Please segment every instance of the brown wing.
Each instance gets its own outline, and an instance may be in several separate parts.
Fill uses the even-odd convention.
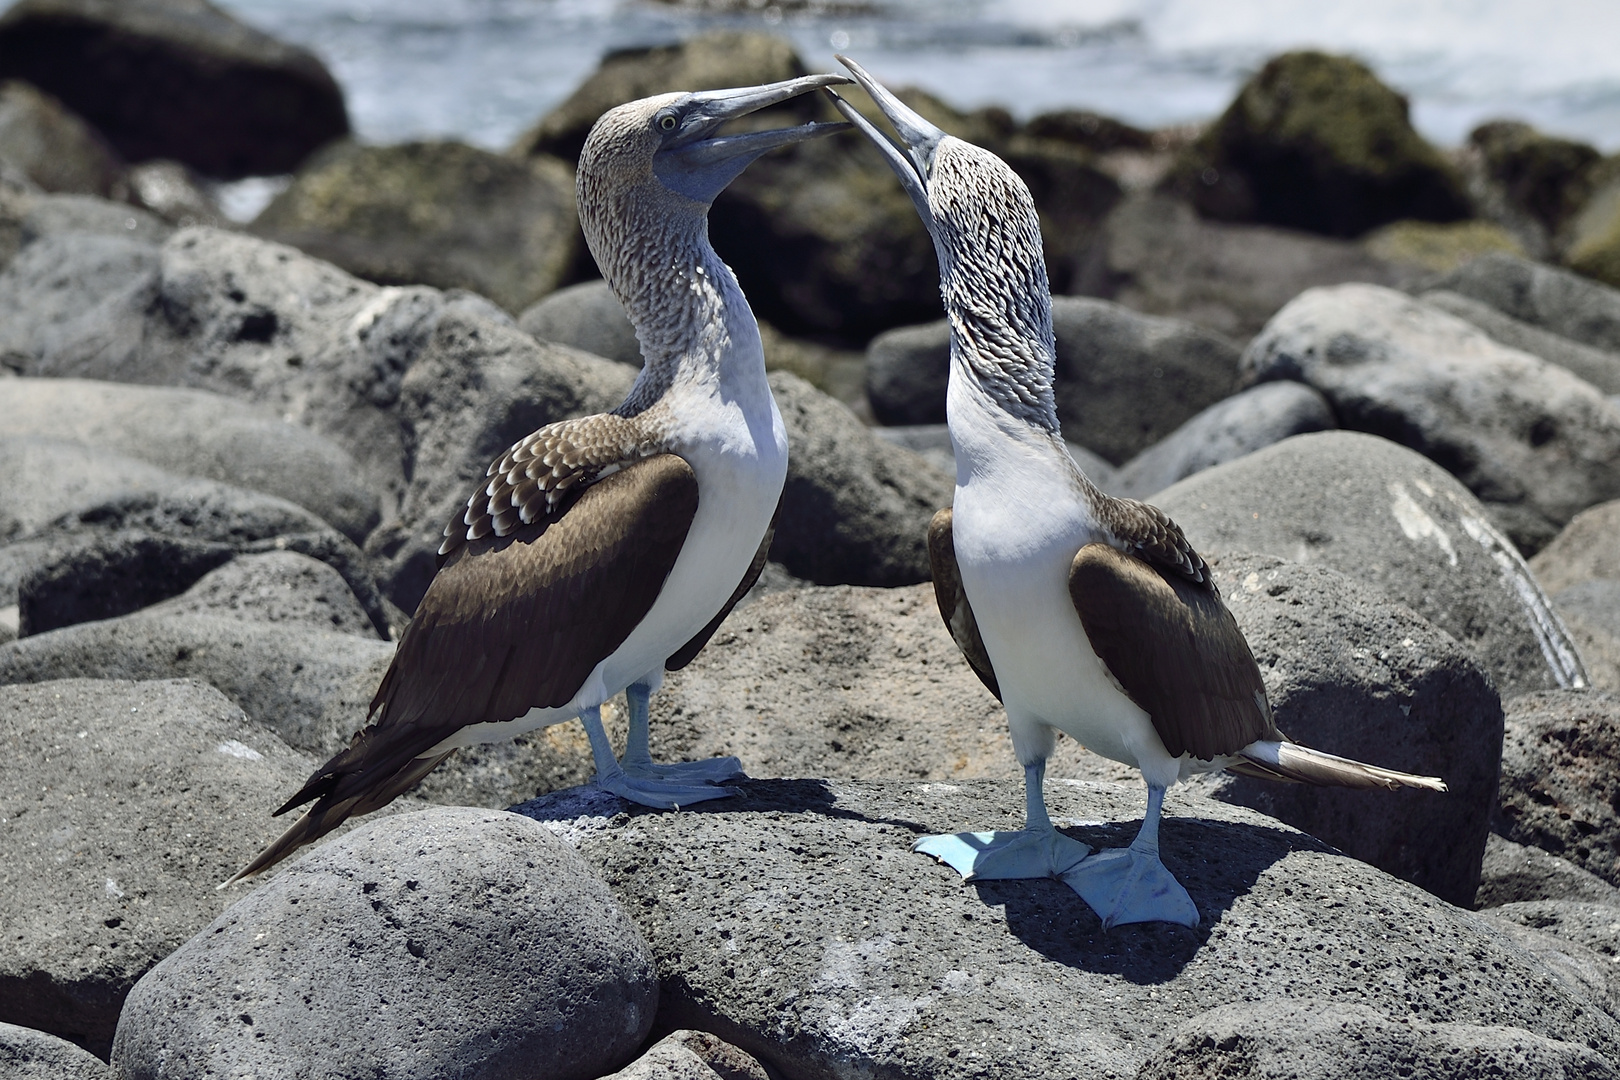
[[[1111,497],[1097,491],[1093,504],[1100,521],[1116,538],[1116,546],[1127,553],[1136,555],[1158,568],[1172,572],[1193,582],[1213,584],[1205,562],[1188,541],[1179,526],[1159,508],[1136,500]]]
[[[954,553],[952,508],[938,510],[931,520],[928,533],[928,545],[934,590],[938,607],[948,631],[973,670],[994,696],[1000,701],[999,685],[979,631],[970,605],[961,585],[959,570]]]
[[[1072,562],[1068,588],[1091,645],[1130,698],[1150,715],[1153,725],[1171,756],[1187,753],[1204,760],[1236,752],[1257,739],[1282,739],[1273,721],[1258,667],[1236,622],[1210,583],[1198,583],[1096,542],[1083,547]]]
[[[696,635],[679,650],[665,661],[666,672],[680,670],[689,664],[704,647],[732,610],[757,582],[767,561],[781,504],[779,499],[778,507],[751,562],[737,588],[716,616]]]
[[[624,641],[654,603],[684,543],[699,502],[692,468],[676,455],[664,454],[638,462],[587,487],[559,518],[525,526],[505,537],[486,535],[458,546],[428,588],[371,705],[375,721],[355,735],[350,748],[332,758],[278,814],[317,797],[334,804],[383,786],[420,755],[466,725],[512,720],[534,707],[559,707],[569,702],[597,664]]]

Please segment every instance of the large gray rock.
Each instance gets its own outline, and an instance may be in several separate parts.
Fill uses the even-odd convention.
[[[116,197],[124,187],[123,164],[102,136],[54,97],[25,82],[11,80],[0,85],[0,160],[23,173],[44,191],[110,197]]]
[[[768,1080],[768,1073],[752,1056],[707,1032],[679,1030],[662,1039],[636,1060],[602,1080]]]
[[[1612,902],[1604,903],[1573,900],[1539,900],[1502,905],[1493,909],[1490,914],[1586,947],[1613,962],[1620,953],[1620,906]]]
[[[445,139],[380,147],[342,141],[317,154],[251,224],[255,233],[289,244],[381,284],[424,284],[444,288],[467,288],[489,297],[509,311],[519,312],[561,284],[583,247],[575,205],[572,170],[553,157],[520,160]]]
[[[1256,381],[1291,379],[1311,384],[1330,399],[1342,425],[1399,441],[1444,466],[1510,523],[1507,532],[1523,545],[1538,548],[1578,511],[1620,494],[1620,411],[1593,386],[1560,367],[1497,343],[1468,323],[1388,289],[1354,284],[1306,291],[1275,316],[1243,354],[1245,376]]]
[[[1057,412],[1065,436],[1117,465],[1174,431],[1183,422],[1232,393],[1237,384],[1239,350],[1237,344],[1188,322],[1145,316],[1107,301],[1059,296],[1053,300],[1053,321],[1057,352],[1054,384]],[[867,391],[876,419],[885,424],[943,423],[949,370],[950,330],[944,321],[887,332],[869,345]]]
[[[227,900],[214,889],[285,827],[268,814],[314,765],[249,720],[214,688],[187,681],[132,683],[76,679],[29,686],[0,686],[0,724],[10,761],[0,780],[5,819],[0,838],[0,923],[7,927],[7,946],[0,954],[0,1020],[50,1032],[106,1054],[124,997],[139,977],[221,911]]]
[[[1552,595],[1554,606],[1580,651],[1591,687],[1620,692],[1620,579],[1593,579],[1569,587]]]
[[[1481,871],[1481,882],[1474,906],[1482,909],[1537,901],[1570,901],[1620,907],[1620,889],[1565,859],[1535,847],[1518,844],[1493,833],[1488,836]]]
[[[1202,779],[1201,785],[1217,797],[1262,811],[1462,907],[1472,904],[1476,894],[1501,757],[1502,706],[1488,678],[1465,648],[1405,606],[1391,602],[1378,590],[1327,568],[1288,563],[1268,555],[1227,555],[1216,566],[1215,579],[1258,661],[1280,730],[1303,744],[1345,757],[1445,780],[1446,794],[1419,791],[1373,792],[1275,783],[1226,773]]]
[[[356,1075],[589,1080],[624,1063],[649,1033],[660,991],[650,952],[636,926],[578,856],[541,825],[504,811],[440,808],[378,822],[316,850],[234,905],[140,980],[125,1006],[112,1052],[115,1070],[130,1080],[196,1076],[217,1070],[269,1080],[283,1077]]]
[[[8,365],[22,374],[89,374],[125,382],[143,381],[138,357],[144,332],[145,312],[155,299],[159,251],[151,240],[129,235],[67,231],[43,235],[23,248],[0,275],[0,303],[13,315],[0,325],[0,350],[8,356]]]
[[[1543,587],[1555,593],[1583,583],[1598,580],[1620,581],[1620,545],[1614,542],[1620,532],[1620,500],[1614,500],[1585,510],[1574,517],[1550,543],[1533,557],[1529,565]]]
[[[1620,352],[1620,291],[1564,269],[1507,255],[1492,254],[1473,260],[1436,282],[1432,286],[1472,297],[1518,320],[1581,343],[1612,352]]]
[[[1421,302],[1469,322],[1500,344],[1531,354],[1568,370],[1608,395],[1620,394],[1620,353],[1586,345],[1517,319],[1478,299],[1442,289],[1434,289],[1420,294]]]
[[[1505,937],[1544,965],[1564,988],[1577,995],[1597,1003],[1613,1016],[1620,1013],[1620,974],[1611,958],[1605,956],[1592,947],[1555,932],[1552,927],[1533,927],[1494,909],[1480,913],[1482,918],[1498,927]]]
[[[1214,466],[1238,458],[1295,435],[1337,428],[1333,408],[1318,391],[1297,382],[1276,382],[1252,387],[1207,407],[1159,441],[1136,455],[1118,469],[1110,493],[1144,499],[1180,480]]]
[[[1436,1023],[1410,1016],[1399,1005],[1384,1011],[1356,1003],[1305,997],[1225,1004],[1175,1027],[1162,1047],[1142,1067],[1137,1080],[1185,1080],[1192,1077],[1228,1080],[1383,1080],[1394,1075],[1419,1080],[1473,1080],[1490,1075],[1529,1080],[1607,1080],[1620,1074],[1611,1062],[1574,1035],[1566,1040],[1550,1038],[1526,1027],[1486,1023]]]
[[[63,543],[46,540],[11,545],[0,558],[22,572],[13,584],[18,607],[18,636],[29,636],[81,623],[120,616],[185,592],[202,576],[231,559],[235,551],[228,544],[163,536],[130,530]]]
[[[1176,317],[1242,340],[1256,334],[1273,314],[1305,288],[1359,281],[1399,287],[1420,277],[1422,272],[1378,259],[1358,244],[1262,225],[1242,225],[1203,220],[1189,204],[1160,195],[1128,197],[1105,221],[1093,256],[1069,291],[1111,299],[1140,312]]]
[[[126,159],[174,158],[220,178],[288,172],[318,146],[349,131],[341,91],[319,59],[306,50],[282,43],[236,20],[206,0],[140,0],[110,4],[87,0],[22,0],[0,18],[0,77],[23,78],[55,95],[101,130]]]
[[[10,436],[33,435],[69,439],[109,449],[180,475],[203,477],[275,495],[308,509],[358,543],[379,521],[379,494],[366,486],[352,457],[332,441],[258,407],[214,393],[190,389],[119,385],[96,380],[15,378],[0,383],[0,428]]]
[[[1575,685],[1586,679],[1577,654],[1548,600],[1509,541],[1490,525],[1480,502],[1455,479],[1427,458],[1385,440],[1350,431],[1301,435],[1184,480],[1159,494],[1154,502],[1179,523],[1200,553],[1261,552],[1298,562],[1326,566],[1372,586],[1408,606],[1471,649],[1504,697],[1530,690]]]
[[[0,1071],[11,1080],[106,1080],[112,1075],[103,1061],[72,1043],[33,1029],[0,1023]]]
[[[639,367],[643,359],[633,326],[621,305],[605,281],[595,280],[563,288],[540,300],[523,311],[518,318],[518,327],[540,340],[566,345],[603,357]]]
[[[1620,772],[1613,764],[1620,759],[1620,695],[1601,691],[1544,691],[1508,701],[1498,810],[1491,826],[1508,839],[1554,853],[1616,885],[1620,884]]]
[[[925,532],[934,511],[951,503],[955,480],[911,451],[879,440],[848,408],[789,372],[772,372],[769,382],[785,424],[789,445],[789,465],[770,557],[794,575],[821,584],[841,583],[886,586],[916,583],[930,578]]]
[[[909,850],[919,833],[1020,826],[1024,802],[1018,781],[939,782],[755,781],[703,813],[650,814],[589,790],[539,799],[521,812],[551,820],[609,884],[646,933],[664,983],[663,1023],[715,1031],[786,1077],[991,1075],[1003,1077],[1132,1076],[1167,1041],[1171,1027],[1234,1000],[1314,996],[1434,1024],[1518,1027],[1610,1057],[1620,1048],[1620,1023],[1488,923],[1251,811],[1172,792],[1161,838],[1163,857],[1199,906],[1202,924],[1196,932],[1160,923],[1107,931],[1080,898],[1057,880],[961,883],[955,872]],[[1120,845],[1134,833],[1143,806],[1140,790],[1104,784],[1049,783],[1051,811],[1072,835],[1092,844]]]
[[[196,614],[227,615],[251,622],[300,626],[376,639],[376,629],[340,574],[321,561],[290,551],[274,551],[238,557],[205,575],[183,593],[153,606],[148,613],[156,616]]]

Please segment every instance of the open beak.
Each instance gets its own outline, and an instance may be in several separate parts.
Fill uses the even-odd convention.
[[[836,59],[847,68],[893,126],[899,137],[899,145],[889,139],[845,100],[829,89],[828,93],[841,114],[868,137],[881,152],[907,192],[930,233],[934,233],[934,219],[928,203],[927,186],[937,148],[946,133],[926,120],[882,86],[854,61],[839,54]]]
[[[771,149],[847,129],[850,125],[839,122],[813,122],[790,128],[728,135],[714,134],[727,122],[819,89],[853,81],[841,74],[818,74],[761,86],[700,92],[690,95],[688,109],[680,132],[667,141],[654,158],[654,172],[667,188],[708,204],[755,160]]]

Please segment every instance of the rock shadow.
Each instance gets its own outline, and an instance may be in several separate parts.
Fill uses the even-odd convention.
[[[1169,983],[1194,958],[1237,898],[1247,893],[1266,869],[1295,851],[1332,852],[1332,848],[1303,834],[1278,828],[1167,814],[1161,823],[1161,858],[1187,890],[1199,910],[1200,924],[1195,930],[1168,923],[1129,924],[1104,931],[1100,919],[1080,896],[1059,880],[971,882],[984,906],[1002,908],[1008,929],[1021,941],[1050,960],[1086,971],[1116,975],[1141,986]],[[1140,820],[1064,827],[1061,831],[1097,849],[1127,847],[1141,825]]]

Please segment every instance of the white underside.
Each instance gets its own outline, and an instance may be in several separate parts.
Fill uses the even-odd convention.
[[[655,691],[661,684],[666,660],[700,631],[719,612],[739,584],[755,556],[778,503],[787,470],[787,441],[780,415],[764,381],[762,366],[757,385],[677,386],[669,393],[685,427],[672,436],[672,448],[693,467],[699,491],[698,510],[678,558],[651,610],[620,647],[598,664],[568,704],[557,708],[538,708],[510,721],[467,726],[423,754],[430,757],[453,748],[508,739],[539,728],[567,721],[640,681]]]
[[[1084,544],[1105,540],[1076,484],[1072,461],[1059,443],[956,388],[953,379],[949,416],[958,465],[958,483],[953,503],[953,540],[962,583],[1001,689],[1016,754],[1025,767],[1046,758],[1052,750],[1056,730],[1069,735],[1094,753],[1141,769],[1148,783],[1167,787],[1186,775],[1221,765],[1170,756],[1146,713],[1123,692],[1092,648],[1069,594],[1068,575],[1074,556]]]

